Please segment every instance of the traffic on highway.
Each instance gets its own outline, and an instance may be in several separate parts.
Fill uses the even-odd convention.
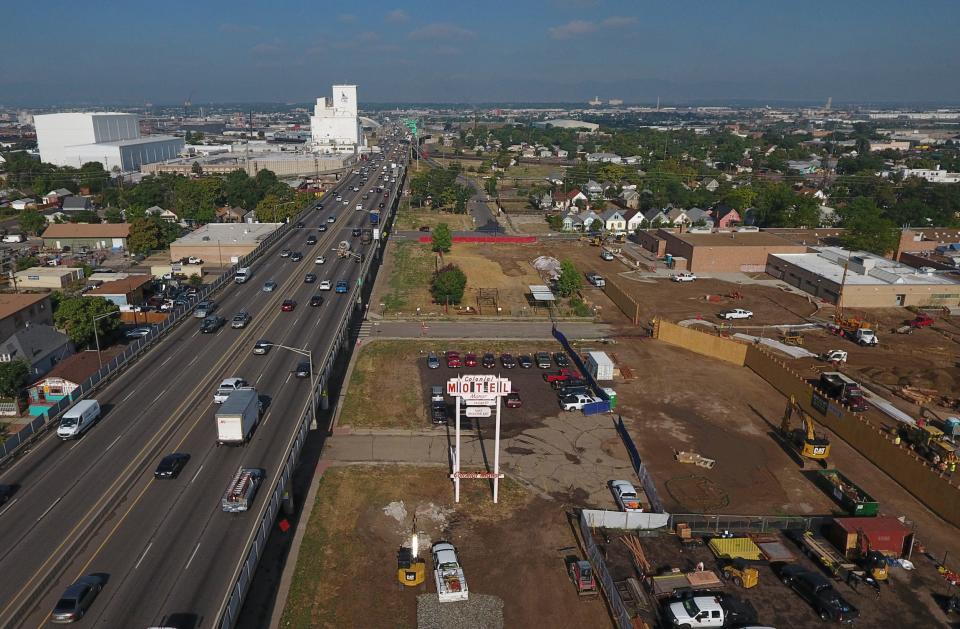
[[[0,625],[35,626],[53,621],[112,627],[158,626],[171,617],[194,619],[198,627],[215,625],[264,503],[256,488],[278,475],[292,431],[309,404],[308,392],[320,360],[335,341],[331,332],[346,310],[360,306],[349,289],[357,284],[363,260],[380,244],[365,232],[371,230],[370,210],[386,212],[402,182],[381,166],[400,159],[373,155],[348,171],[336,187],[301,215],[300,222],[245,270],[243,281],[227,283],[196,318],[187,318],[132,367],[95,395],[99,412],[95,424],[74,440],[60,439],[54,430],[2,472],[0,483],[18,488],[13,498],[0,508],[0,534],[6,542],[0,554]],[[79,596],[74,611],[59,609],[67,591]],[[229,411],[235,398],[249,400],[234,420]],[[230,378],[235,391],[222,388]]]

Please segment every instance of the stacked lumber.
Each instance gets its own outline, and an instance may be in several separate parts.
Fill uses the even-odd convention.
[[[633,560],[634,565],[640,575],[645,576],[652,573],[652,568],[644,553],[639,537],[635,535],[627,535],[618,539],[625,545],[630,552]]]

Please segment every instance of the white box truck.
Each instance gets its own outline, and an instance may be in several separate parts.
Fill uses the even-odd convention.
[[[92,426],[99,418],[101,414],[101,409],[97,400],[92,399],[88,400],[81,400],[65,412],[61,419],[57,430],[57,434],[61,439],[65,440],[78,438]]]
[[[261,408],[257,391],[253,388],[244,388],[233,391],[217,411],[215,416],[217,427],[217,445],[243,445],[248,441],[255,427],[259,421]]]
[[[237,269],[234,279],[235,283],[240,284],[244,283],[251,277],[252,273],[252,269],[249,267],[242,267]]]
[[[587,366],[588,370],[595,380],[599,381],[612,380],[613,378],[614,366],[613,362],[605,352],[593,351],[589,351],[587,358]]]
[[[440,602],[447,602],[468,600],[468,589],[463,570],[459,563],[455,548],[452,544],[441,540],[432,546],[432,555],[434,566],[435,582]]]

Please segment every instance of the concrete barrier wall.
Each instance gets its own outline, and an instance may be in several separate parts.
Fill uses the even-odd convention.
[[[658,318],[654,325],[654,337],[670,344],[679,346],[701,354],[740,366],[744,365],[748,346],[744,344],[691,328],[684,327]]]
[[[604,293],[614,302],[635,326],[640,325],[639,303],[622,287],[621,280],[616,280],[612,277],[605,277],[605,284],[603,288]]]
[[[892,436],[861,416],[839,405],[831,404],[825,414],[812,405],[813,389],[800,374],[794,371],[782,361],[757,347],[747,346],[746,365],[786,396],[794,395],[801,407],[817,421],[848,443],[942,518],[955,526],[960,526],[960,486],[939,472],[906,446],[895,444]]]

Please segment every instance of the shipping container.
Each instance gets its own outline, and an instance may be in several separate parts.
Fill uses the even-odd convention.
[[[596,381],[613,380],[614,365],[612,361],[605,352],[593,351],[589,351],[587,357],[587,368]]]
[[[872,518],[835,518],[824,527],[824,536],[848,558],[856,554],[858,532],[862,532],[865,538],[863,545],[868,541],[871,549],[898,557],[906,557],[909,553],[913,540],[913,531],[896,518],[887,516],[880,516]]]
[[[841,506],[852,515],[858,517],[877,516],[879,506],[877,501],[837,470],[818,470],[816,476],[816,483]]]

